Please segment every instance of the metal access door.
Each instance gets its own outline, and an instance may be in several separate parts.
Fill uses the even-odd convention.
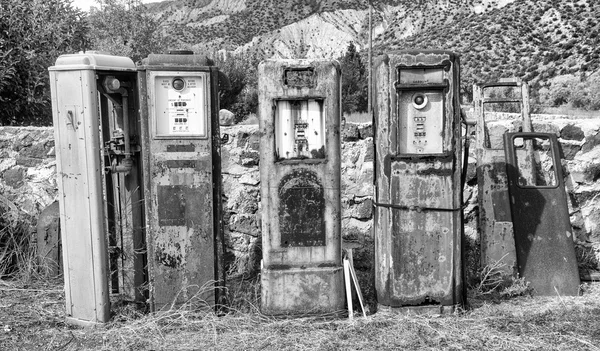
[[[573,234],[569,217],[563,176],[556,135],[548,133],[507,133],[504,138],[507,162],[507,170],[512,217],[514,225],[516,252],[519,274],[529,282],[537,295],[578,295],[580,282],[573,241]]]
[[[522,131],[527,132],[532,131],[529,107],[529,87],[525,82],[517,81],[508,81],[504,82],[492,82],[473,86],[473,96],[474,112],[477,119],[476,134],[477,174],[479,212],[479,226],[481,242],[481,266],[494,266],[509,275],[513,274],[516,268],[516,258],[513,234],[513,223],[511,218],[505,157],[502,137],[504,128],[513,133],[518,130],[509,130],[521,124]],[[520,119],[515,123],[509,120],[493,119],[490,111],[498,112],[507,111],[520,112]]]

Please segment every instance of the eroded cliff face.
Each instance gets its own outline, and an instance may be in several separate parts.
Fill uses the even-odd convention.
[[[350,42],[360,42],[365,18],[365,11],[353,10],[341,10],[339,11],[316,14],[295,23],[288,25],[264,35],[254,37],[252,41],[234,50],[235,53],[258,52],[268,58],[323,58],[336,59],[344,54]]]
[[[181,0],[150,4],[149,8],[160,21],[164,30],[171,34],[174,43],[193,48],[197,51],[215,51],[224,49],[238,53],[258,53],[266,58],[335,58],[342,55],[351,41],[359,48],[368,45],[368,3],[364,1],[321,0],[308,2],[286,1],[218,0]],[[404,38],[426,31],[431,27],[451,22],[458,13],[481,13],[505,6],[515,0],[460,0],[396,1],[380,2],[374,7],[372,19],[374,44],[386,46],[386,42]]]
[[[261,251],[259,151],[259,130],[257,125],[238,125],[221,128],[221,133],[230,135],[228,141],[222,146],[223,194],[224,217],[230,274],[235,275],[255,271],[259,267]],[[561,161],[565,171],[569,213],[576,244],[596,257],[596,261],[600,261],[600,198],[600,119],[575,119],[564,116],[548,116],[532,115],[534,131],[554,133],[558,136],[562,152]],[[56,175],[53,132],[51,128],[30,128],[0,127],[0,193],[4,201],[15,205],[17,209],[35,218],[47,206],[58,199],[55,179]],[[344,241],[356,244],[355,263],[357,269],[369,270],[372,266],[373,254],[372,218],[373,214],[373,133],[371,125],[346,123],[342,130],[341,190],[342,208],[342,234]],[[476,164],[475,149],[471,148],[468,168],[467,185],[464,190],[466,235],[473,240],[478,240],[478,216]],[[513,119],[508,115],[489,126],[491,140],[500,140],[503,133],[514,128]]]

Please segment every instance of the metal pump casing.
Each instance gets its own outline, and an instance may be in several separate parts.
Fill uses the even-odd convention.
[[[261,312],[270,315],[297,315],[331,313],[344,309],[343,273],[341,257],[340,150],[341,85],[339,64],[335,61],[321,60],[266,60],[259,65],[259,115],[261,139],[260,156],[263,259],[261,273]]]
[[[459,61],[455,54],[447,51],[416,50],[392,52],[378,58],[374,71],[375,208],[373,229],[375,241],[375,285],[379,307],[383,309],[407,307],[412,308],[433,308],[442,311],[463,302],[462,238],[461,139],[459,92]]]
[[[117,115],[133,113],[122,101],[110,102],[102,86],[103,79],[110,76],[133,83],[138,72],[131,59],[92,52],[59,56],[54,66],[49,68],[57,160],[57,181],[59,192],[60,216],[66,303],[67,322],[81,325],[90,325],[107,322],[110,317],[110,294],[118,290],[127,298],[134,300],[144,299],[134,286],[143,276],[143,268],[138,256],[133,253],[134,247],[141,239],[141,226],[136,215],[140,207],[122,205],[130,210],[127,215],[131,225],[131,218],[138,228],[119,237],[119,243],[110,241],[123,223],[115,221],[113,205],[118,196],[112,193],[112,176],[105,172],[107,152],[101,144],[111,138],[110,133],[116,130],[118,123],[128,137],[128,128]],[[109,247],[118,246],[123,258],[127,255],[131,270],[127,272],[109,262]],[[132,198],[139,195],[139,191],[130,191],[123,189],[122,195]],[[127,179],[127,185],[137,184],[137,172]],[[130,91],[136,90],[134,86],[129,86]]]
[[[139,68],[139,85],[142,89],[140,96],[141,103],[142,147],[144,151],[144,166],[145,214],[147,222],[147,239],[150,306],[152,310],[159,310],[188,303],[192,306],[214,306],[224,296],[218,287],[224,284],[225,277],[222,264],[223,242],[221,191],[220,141],[218,116],[219,112],[219,71],[205,56],[184,54],[153,54],[144,60]]]

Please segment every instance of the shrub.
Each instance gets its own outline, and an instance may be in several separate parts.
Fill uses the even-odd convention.
[[[62,54],[76,52],[84,48],[88,29],[85,20],[85,14],[72,6],[70,0],[1,0],[0,5],[0,106],[0,125],[51,125],[52,121],[49,82],[47,69],[55,63],[56,58]]]
[[[589,77],[577,77],[573,76],[558,83],[552,83],[548,88],[540,92],[540,98],[543,103],[553,106],[569,105],[576,108],[581,108],[587,110],[600,110],[600,75],[596,74]]]
[[[105,51],[115,55],[130,57],[134,62],[138,62],[152,53],[162,53],[167,48],[166,39],[158,28],[160,24],[150,14],[144,5],[138,0],[96,0],[100,5],[100,9],[92,8],[89,18],[90,31],[89,36],[93,50]]]
[[[229,53],[220,56],[216,55],[216,64],[219,68],[229,79],[231,89],[220,93],[220,107],[229,110],[235,114],[235,122],[238,123],[244,120],[251,114],[256,114],[258,105],[258,91],[257,68],[259,58],[253,55],[246,54],[236,55]]]
[[[351,42],[348,46],[345,55],[339,58],[342,74],[342,107],[343,113],[348,114],[354,112],[363,112],[367,111],[368,79],[368,74],[360,56],[356,49],[355,45]]]

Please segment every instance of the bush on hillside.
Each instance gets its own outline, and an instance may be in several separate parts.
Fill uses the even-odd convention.
[[[540,89],[539,93],[540,103],[549,106],[556,107],[566,105],[574,108],[578,108],[586,110],[600,110],[600,74],[595,74],[586,78],[582,77],[572,76],[553,81],[550,85],[544,88]]]

